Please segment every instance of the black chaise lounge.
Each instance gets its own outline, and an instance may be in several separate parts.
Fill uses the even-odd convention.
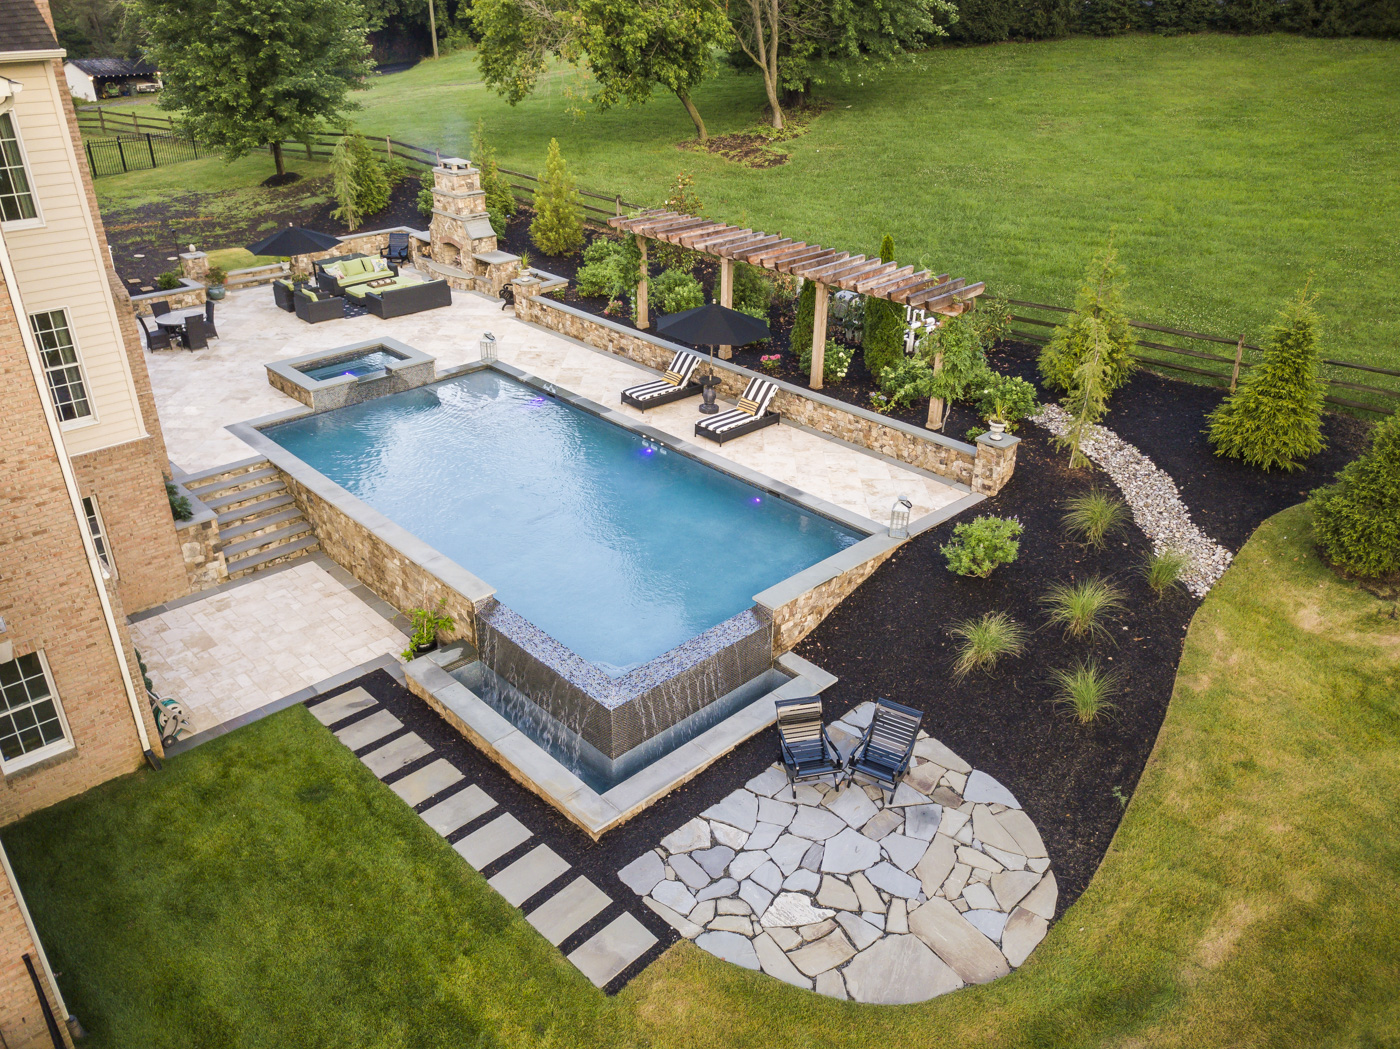
[[[844,774],[845,766],[823,723],[822,703],[820,697],[810,696],[775,702],[781,759],[791,783],[830,775],[834,786]]]
[[[700,357],[688,351],[679,351],[675,355],[663,377],[623,390],[620,401],[643,411],[700,394],[703,390],[700,384],[692,381],[693,374],[700,361]]]
[[[863,774],[879,782],[883,790],[894,791],[909,768],[923,715],[920,711],[880,697],[876,702],[871,722],[846,764],[847,776]]]
[[[705,437],[720,444],[779,422],[780,414],[767,410],[779,388],[774,382],[756,377],[748,385],[736,408],[715,415],[699,421],[694,428],[695,435]]]

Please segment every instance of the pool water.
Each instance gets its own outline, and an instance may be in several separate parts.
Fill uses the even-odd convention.
[[[617,677],[752,606],[752,596],[864,538],[861,534],[557,399],[489,368],[456,378],[268,428],[265,435],[378,511],[494,587],[499,600],[606,673]]]
[[[358,377],[373,372],[385,370],[391,364],[404,360],[400,356],[386,351],[378,350],[330,363],[297,369],[311,379],[320,381],[346,375]]]

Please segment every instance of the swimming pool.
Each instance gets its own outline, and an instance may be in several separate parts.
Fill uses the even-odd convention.
[[[751,607],[753,596],[863,539],[862,534],[491,369],[480,369],[445,381],[262,429],[263,435],[495,588],[498,600],[611,677],[619,677]]]

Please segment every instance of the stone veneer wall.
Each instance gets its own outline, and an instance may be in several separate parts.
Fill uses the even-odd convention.
[[[187,583],[191,592],[203,591],[228,580],[227,564],[221,550],[220,533],[216,516],[210,514],[197,516],[189,521],[177,523],[177,532],[186,573]]]
[[[315,532],[323,551],[381,598],[398,609],[435,608],[445,600],[444,612],[454,618],[456,628],[443,637],[464,639],[476,645],[475,617],[476,607],[468,598],[285,472],[278,470],[288,490]]]
[[[207,295],[205,286],[182,278],[182,287],[175,289],[141,293],[130,297],[135,313],[145,316],[152,316],[152,302],[165,300],[173,311],[188,309],[205,304]]]
[[[819,400],[787,386],[780,386],[772,407],[786,419],[968,486],[980,494],[995,495],[1010,477],[1015,463],[1014,446],[1005,451],[982,443],[974,448],[958,442],[945,443],[892,426],[872,413],[849,410],[824,398]],[[516,316],[662,372],[670,363],[676,348],[536,295],[516,294]],[[720,378],[720,393],[737,399],[756,372],[717,362],[715,370]]]
[[[771,610],[773,654],[775,658],[792,649],[820,624],[832,611],[894,553],[899,546],[895,545],[815,587],[793,600]]]
[[[386,374],[376,379],[349,381],[325,385],[308,380],[315,385],[301,385],[269,367],[266,369],[269,382],[274,388],[319,412],[362,403],[367,400],[416,388],[436,381],[436,367],[434,359],[423,362],[405,362],[405,366],[387,370]],[[347,360],[356,354],[346,353]]]

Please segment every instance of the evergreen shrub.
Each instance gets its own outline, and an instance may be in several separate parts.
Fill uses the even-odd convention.
[[[518,204],[515,197],[499,169],[494,148],[487,141],[483,120],[478,119],[472,138],[472,158],[480,172],[480,187],[485,195],[485,201],[488,211],[495,210],[508,219],[516,213]]]
[[[618,240],[600,236],[594,239],[583,252],[584,265],[576,273],[576,288],[582,297],[600,297],[612,300],[633,294],[640,275],[640,256],[634,239],[630,237]]]
[[[1391,577],[1400,574],[1400,415],[1394,415],[1375,426],[1370,451],[1338,472],[1336,483],[1314,490],[1310,497],[1316,537],[1326,559],[1335,566],[1363,578]]]
[[[1320,357],[1317,342],[1317,317],[1306,291],[1287,304],[1272,327],[1263,360],[1243,377],[1236,391],[1210,414],[1208,435],[1217,455],[1239,459],[1268,471],[1275,468],[1291,471],[1301,469],[1304,460],[1322,450],[1321,418],[1326,386],[1319,374]]]
[[[1074,311],[1063,324],[1057,326],[1039,358],[1039,371],[1048,386],[1072,395],[1079,384],[1075,374],[1088,356],[1099,356],[1103,366],[1102,387],[1106,399],[1126,382],[1134,370],[1133,353],[1135,342],[1122,297],[1123,271],[1111,240],[1105,250],[1096,255],[1087,270],[1085,279],[1076,296]]]
[[[1019,555],[1019,538],[1024,528],[1017,519],[984,515],[955,527],[951,542],[940,547],[950,570],[959,575],[988,578],[999,565],[1013,563]]]
[[[906,322],[904,307],[884,299],[866,297],[862,343],[865,366],[877,382],[885,370],[900,364],[904,359],[904,337]],[[886,233],[881,245],[880,256],[882,262],[894,262],[894,247],[892,237]]]
[[[530,239],[544,254],[556,256],[569,254],[580,249],[585,244],[579,195],[561,153],[557,139],[550,138],[545,171],[541,175],[534,201],[536,215],[530,227]]]
[[[664,313],[675,313],[705,305],[705,298],[703,288],[698,279],[688,272],[675,269],[667,269],[649,282],[649,294]]]
[[[823,356],[823,382],[836,382],[845,378],[855,352],[853,348],[828,339]],[[795,350],[799,365],[804,375],[810,375],[812,364],[812,346],[810,339]]]
[[[993,416],[998,414],[1005,423],[1009,432],[1014,432],[1018,423],[1039,410],[1036,387],[1029,382],[1019,377],[989,372],[986,378],[977,384],[972,395],[976,400],[979,413],[984,420],[990,421]]]
[[[732,293],[733,308],[762,320],[766,321],[774,295],[774,283],[764,270],[751,264],[736,261],[734,264]]]
[[[790,335],[790,345],[795,353],[800,353],[805,346],[809,359],[812,345],[815,315],[815,282],[808,280],[804,280],[797,298],[795,316]]]

